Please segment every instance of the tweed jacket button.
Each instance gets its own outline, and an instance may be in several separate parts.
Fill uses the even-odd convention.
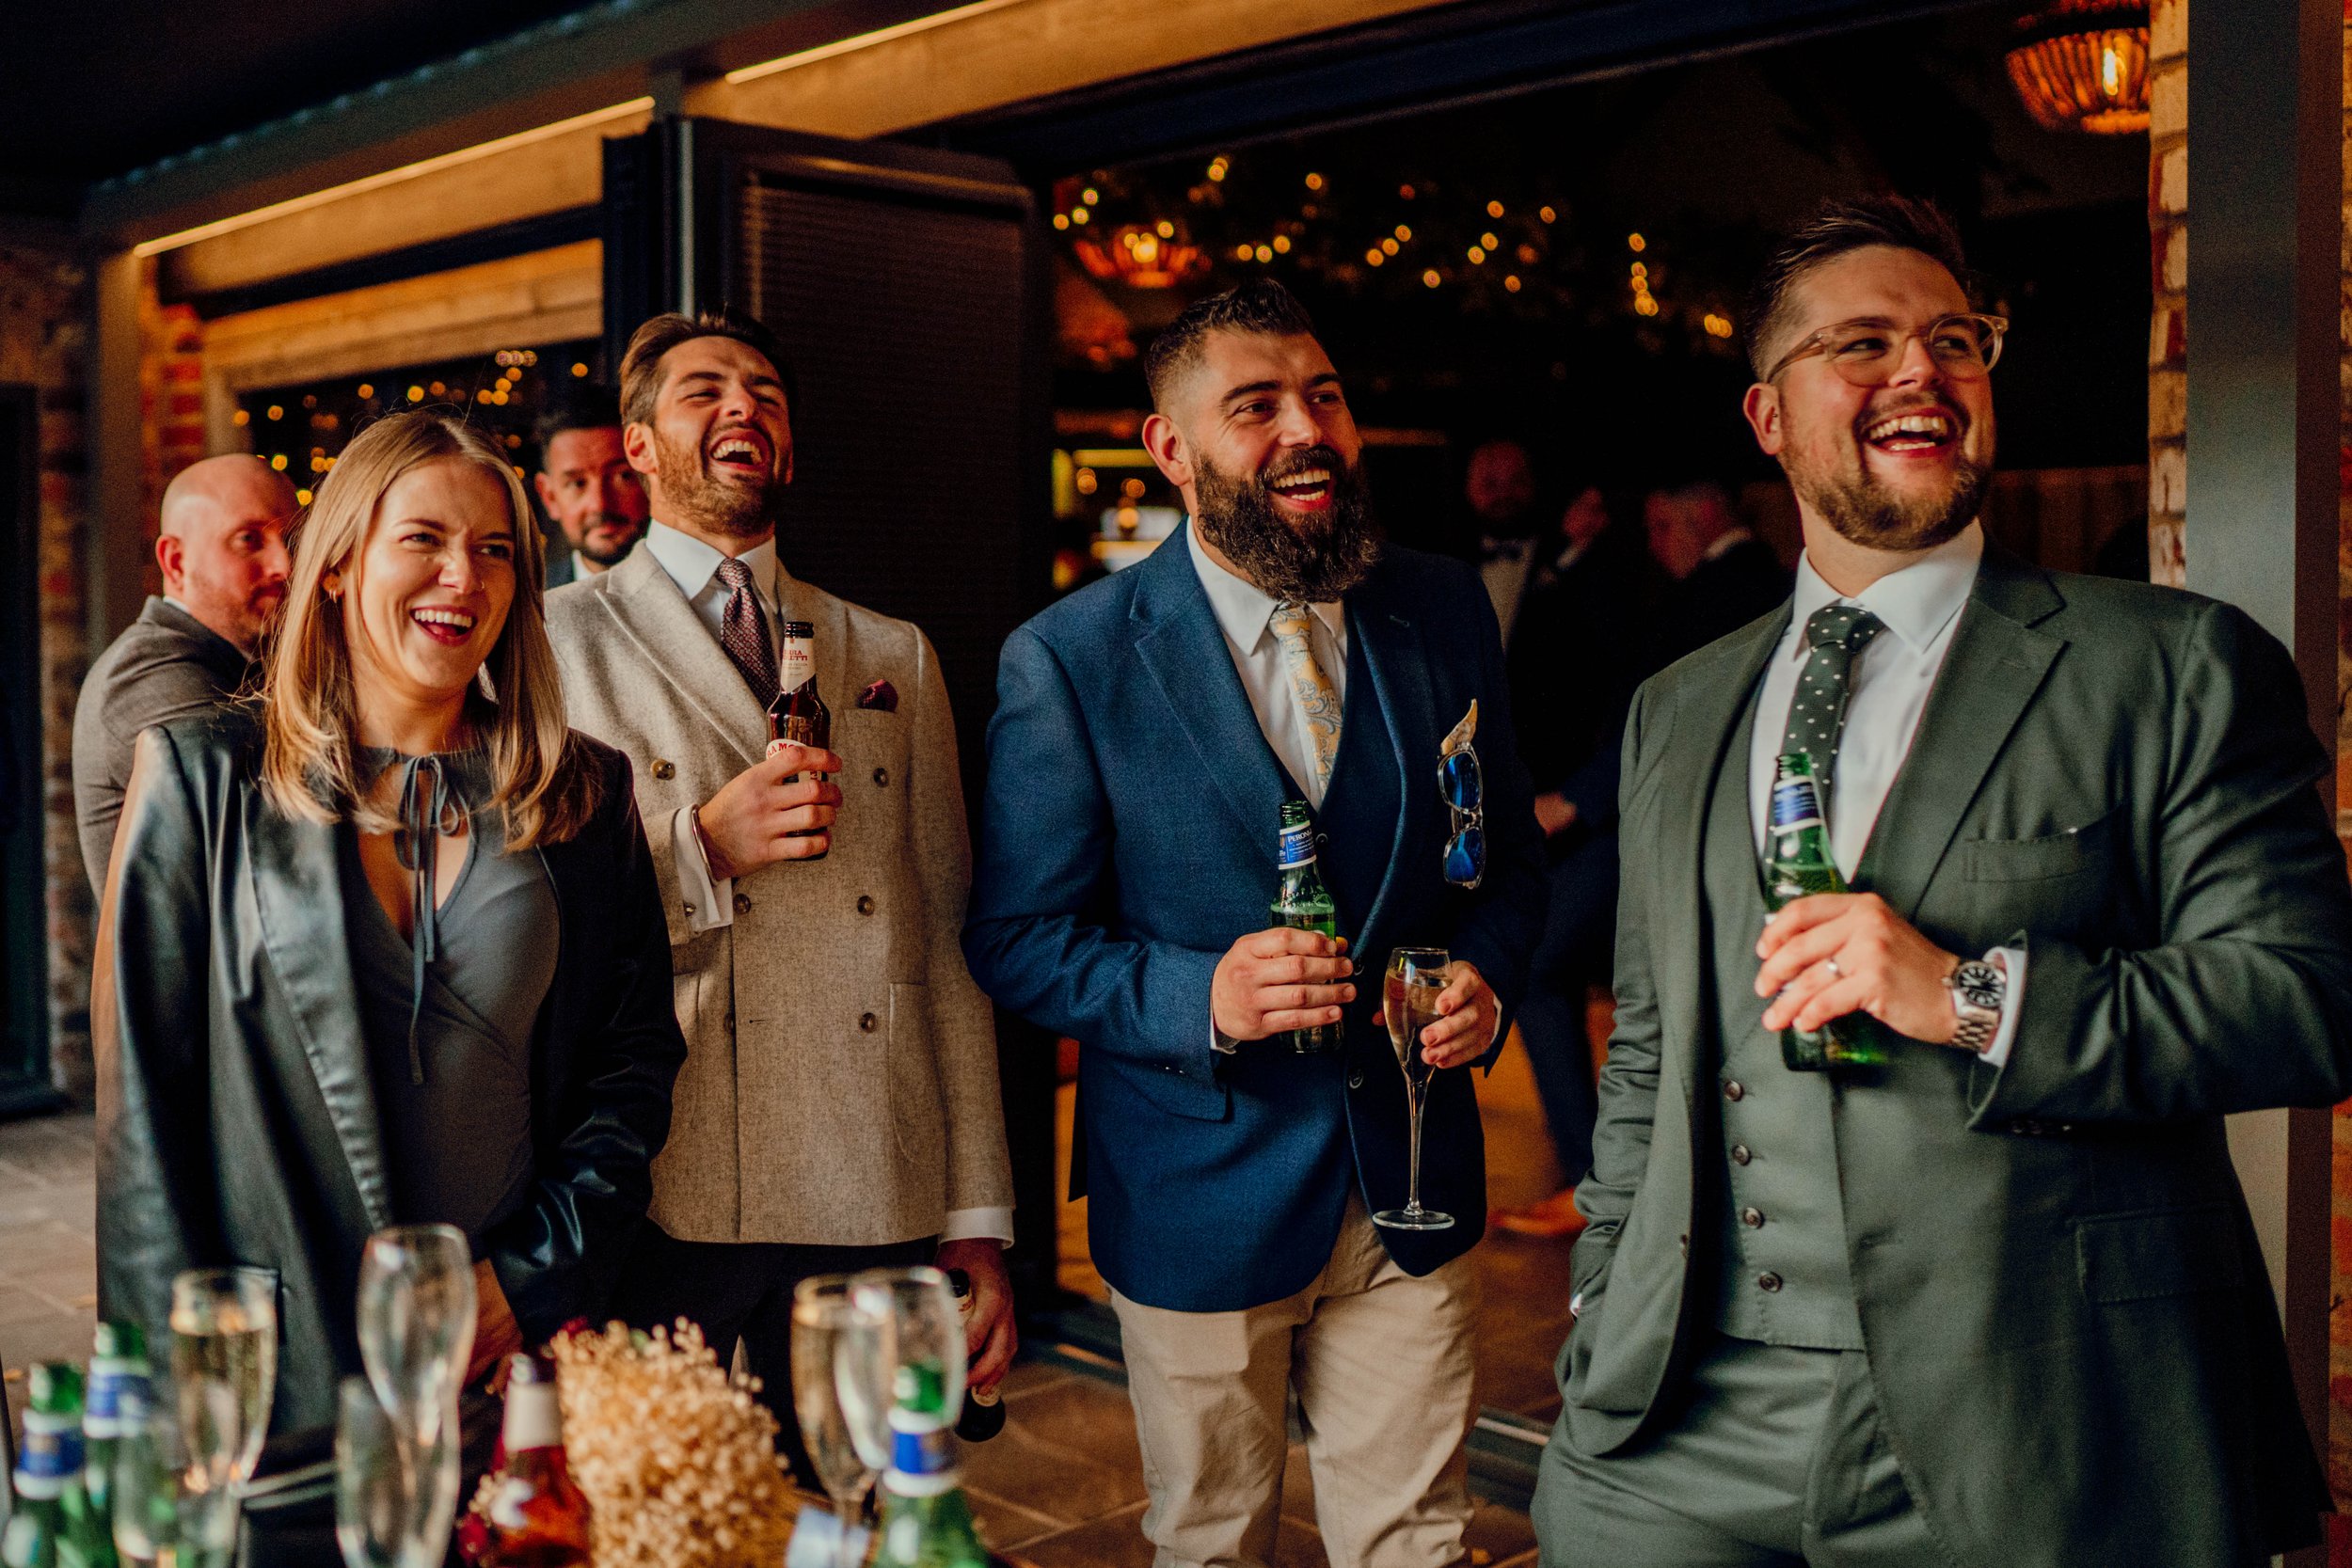
[[[1760,1227],[1765,1222],[1765,1216],[1759,1209],[1750,1206],[1742,1209],[1740,1215],[1742,1224],[1751,1228]]]
[[[1734,1080],[1724,1083],[1724,1093],[1726,1099],[1735,1102],[1743,1100],[1746,1090],[1740,1082]]]
[[[696,911],[696,905],[691,901],[687,901],[683,905],[684,913],[689,916],[692,916]]]
[[[1751,1163],[1753,1157],[1752,1152],[1744,1144],[1735,1144],[1730,1150],[1730,1157],[1735,1164],[1744,1166]]]
[[[888,768],[877,766],[872,774],[874,784],[878,786],[887,786],[889,780]]]
[[[658,758],[651,765],[651,774],[656,780],[668,781],[674,777],[675,770],[674,766],[669,760]]]
[[[872,1033],[878,1028],[879,1021],[877,1015],[871,1012],[867,1012],[861,1015],[858,1022],[860,1032]]]
[[[856,902],[857,912],[862,915],[871,915],[875,910],[875,900],[869,895],[861,895]]]
[[[752,907],[752,901],[747,895],[739,892],[734,895],[733,904],[735,912],[739,915],[748,913]]]
[[[1779,1291],[1783,1288],[1784,1280],[1775,1273],[1767,1271],[1757,1276],[1756,1283],[1759,1289],[1769,1293]]]

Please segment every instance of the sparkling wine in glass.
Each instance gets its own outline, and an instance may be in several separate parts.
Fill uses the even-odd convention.
[[[1372,1216],[1376,1226],[1406,1230],[1433,1230],[1453,1227],[1453,1216],[1422,1207],[1418,1196],[1423,1115],[1428,1086],[1435,1070],[1424,1058],[1422,1032],[1440,1019],[1437,1004],[1450,978],[1450,956],[1443,949],[1398,948],[1391,951],[1383,980],[1383,1014],[1406,1085],[1410,1122],[1408,1196],[1404,1209],[1380,1211]]]
[[[265,1439],[275,1390],[278,1335],[275,1275],[264,1269],[187,1270],[174,1278],[170,1314],[172,1386],[177,1416],[189,1456],[183,1533],[202,1559],[224,1560],[234,1547],[238,1516],[236,1489],[250,1479]]]
[[[866,1454],[886,1455],[889,1448],[887,1371],[879,1371],[878,1336],[860,1333],[848,1275],[830,1275],[804,1279],[795,1288],[791,1346],[794,1406],[806,1450],[834,1509],[836,1568],[850,1568],[864,1537],[854,1529],[881,1465],[867,1463]]]

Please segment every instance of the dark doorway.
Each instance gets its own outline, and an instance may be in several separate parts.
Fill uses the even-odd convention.
[[[0,729],[0,877],[6,888],[5,953],[0,956],[0,1017],[5,1017],[5,1037],[0,1038],[0,1117],[51,1110],[63,1103],[51,1081],[46,983],[39,611],[38,401],[33,388],[0,384],[0,515],[7,527],[6,614],[0,614],[0,689],[6,691],[6,726]]]

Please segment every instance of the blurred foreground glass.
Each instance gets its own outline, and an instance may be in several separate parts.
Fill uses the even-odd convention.
[[[348,1376],[340,1385],[336,1445],[336,1535],[346,1568],[397,1568],[407,1534],[409,1489],[395,1427],[367,1378]]]
[[[878,1355],[881,1336],[861,1332],[849,1275],[832,1275],[804,1279],[795,1288],[791,1344],[795,1411],[807,1452],[834,1507],[840,1533],[834,1538],[833,1568],[850,1568],[863,1552],[864,1533],[852,1531],[864,1516],[866,1499],[881,1466],[867,1463],[866,1454],[887,1455],[890,1440],[886,1417],[889,1399],[889,1373]]]
[[[453,1416],[457,1393],[469,1364],[474,1337],[477,1304],[471,1257],[463,1233],[450,1225],[389,1227],[371,1236],[362,1254],[358,1306],[359,1346],[366,1370],[383,1406],[409,1442],[421,1449],[432,1447],[445,1416]]]
[[[189,1459],[181,1511],[180,1539],[202,1561],[226,1562],[234,1550],[238,1516],[237,1489],[249,1480],[264,1444],[275,1390],[278,1342],[277,1277],[271,1270],[239,1269],[184,1271],[173,1280],[170,1318],[172,1386],[176,1412]]]
[[[887,1411],[891,1403],[910,1404],[909,1379],[919,1380],[927,1395],[936,1393],[936,1409],[953,1412],[961,1408],[966,1375],[966,1338],[951,1286],[943,1271],[928,1266],[867,1270],[852,1276],[850,1293],[863,1321],[859,1332],[879,1338],[868,1354],[880,1355],[879,1368],[890,1379],[883,1388],[882,1430],[887,1432]],[[887,1467],[889,1444],[885,1441],[877,1471]]]
[[[115,1448],[112,1469],[112,1533],[117,1551],[125,1561],[139,1565],[176,1560],[183,1495],[190,1463],[186,1442],[175,1409],[139,1398],[124,1409],[124,1427]]]

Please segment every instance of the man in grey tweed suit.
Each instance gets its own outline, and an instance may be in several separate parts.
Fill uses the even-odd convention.
[[[621,369],[626,450],[648,486],[654,520],[643,544],[611,570],[552,593],[547,610],[572,724],[629,753],[666,909],[687,1061],[677,1080],[670,1141],[655,1164],[654,1222],[615,1304],[634,1323],[695,1320],[724,1360],[739,1337],[803,1479],[808,1474],[791,1411],[788,1337],[792,1287],[807,1275],[887,1263],[934,1262],[970,1274],[977,1308],[969,1325],[973,1383],[992,1386],[1009,1366],[1015,1340],[1000,1244],[1010,1239],[1011,1193],[990,1006],[967,973],[959,943],[971,867],[951,715],[933,647],[917,627],[854,606],[792,577],[776,558],[773,511],[792,468],[790,372],[773,338],[751,318],[725,311],[652,319],[634,336]],[[782,622],[813,626],[815,679],[833,713],[833,752],[789,747],[765,757]]]

